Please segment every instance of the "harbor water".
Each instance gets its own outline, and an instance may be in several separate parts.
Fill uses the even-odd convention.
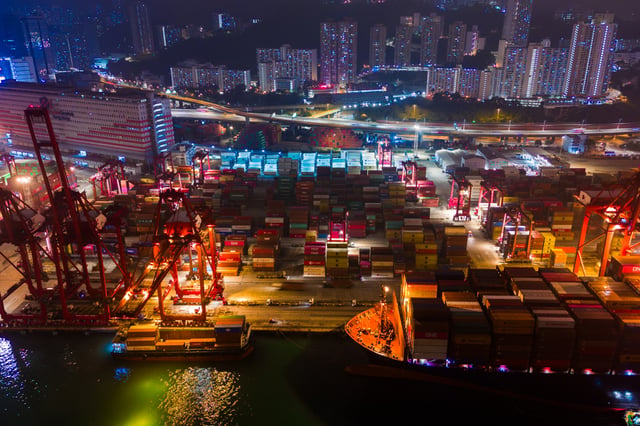
[[[109,354],[111,334],[0,334],[0,426],[59,425],[76,426],[243,425],[400,425],[405,423],[439,425],[507,424],[520,425],[624,425],[621,411],[599,411],[542,404],[443,384],[412,380],[388,379],[347,374],[345,366],[367,364],[367,355],[343,334],[290,334],[274,332],[255,336],[256,351],[245,360],[219,364],[198,364],[115,361]]]

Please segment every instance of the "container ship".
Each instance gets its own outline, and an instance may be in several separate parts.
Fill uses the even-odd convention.
[[[587,405],[604,409],[637,407],[640,387],[635,376],[640,369],[640,297],[636,280],[618,281],[610,277],[579,277],[565,268],[507,267],[503,269],[468,269],[468,275],[454,271],[434,271],[403,274],[400,297],[388,289],[382,291],[379,304],[353,317],[345,326],[345,333],[366,351],[372,362],[366,366],[350,366],[347,370],[356,374],[418,379],[518,397],[532,398],[557,403]]]
[[[120,329],[112,341],[111,350],[113,357],[117,359],[134,360],[183,361],[231,361],[244,359],[252,353],[254,349],[251,339],[251,326],[242,315],[220,316],[215,320],[215,324],[200,326],[167,326],[154,323],[137,323]]]

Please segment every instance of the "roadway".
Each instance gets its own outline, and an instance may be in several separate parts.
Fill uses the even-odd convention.
[[[176,108],[172,109],[172,115],[177,118],[188,118],[205,120],[228,121],[242,121],[251,120],[289,125],[334,127],[335,128],[347,128],[375,133],[409,133],[447,137],[484,137],[488,136],[511,137],[528,136],[542,138],[572,134],[595,135],[615,135],[640,133],[640,122],[624,123],[620,122],[591,124],[585,123],[485,123],[428,122],[361,121],[338,118],[305,117],[290,115],[279,115],[275,113],[268,114],[252,112],[247,109],[243,111],[203,100],[167,94],[162,94],[170,99],[195,104],[204,107],[199,109],[184,109]]]

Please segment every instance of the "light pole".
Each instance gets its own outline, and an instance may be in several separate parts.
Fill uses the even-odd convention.
[[[497,108],[497,114],[496,118],[497,116],[496,121],[498,121],[499,123],[500,117],[500,110],[501,112],[500,108]]]
[[[619,118],[616,129],[619,130],[621,124],[622,118]]]
[[[414,159],[418,157],[419,137],[418,128],[418,124],[414,125],[414,144],[413,148],[414,154]]]

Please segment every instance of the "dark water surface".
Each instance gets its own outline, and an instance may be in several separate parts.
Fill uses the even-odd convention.
[[[221,364],[138,363],[112,360],[108,351],[112,335],[105,334],[73,334],[45,335],[0,335],[0,426],[60,425],[75,426],[238,425],[401,425],[405,424],[434,425],[623,425],[622,413],[593,411],[550,405],[436,383],[354,376],[345,372],[346,365],[366,364],[367,356],[343,335],[292,335],[278,334],[256,335],[256,351],[246,360]]]

